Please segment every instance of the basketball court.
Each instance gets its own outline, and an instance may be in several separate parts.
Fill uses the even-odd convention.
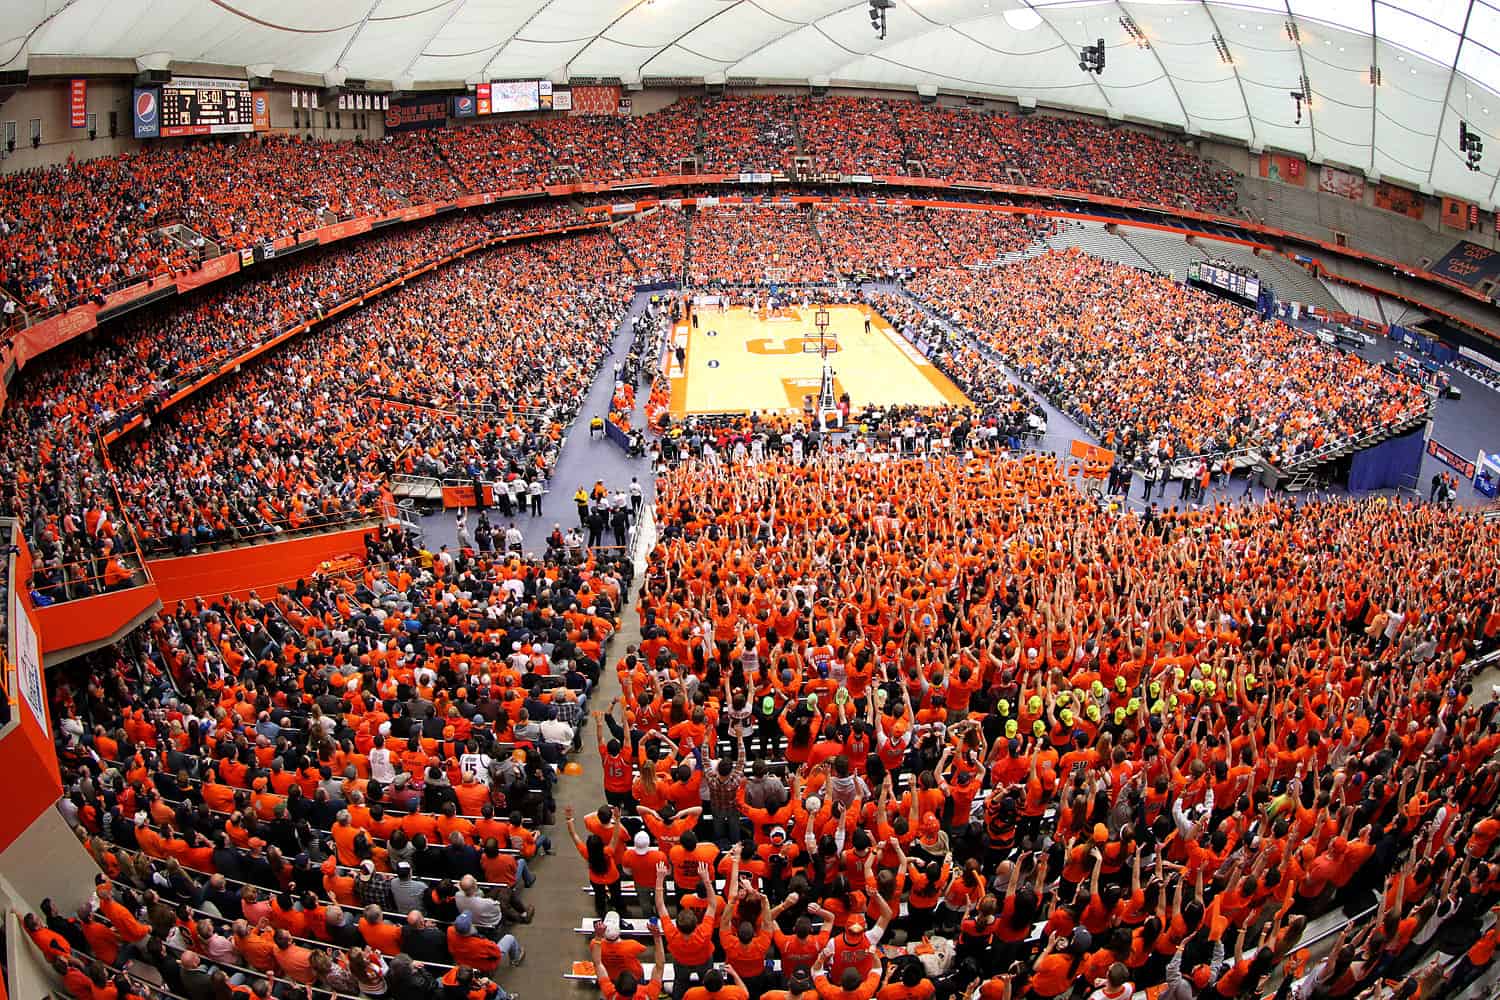
[[[802,411],[805,398],[818,393],[823,363],[814,315],[820,307],[828,310],[828,361],[835,373],[835,395],[847,392],[855,411],[867,404],[936,406],[969,402],[960,390],[879,315],[863,304],[781,309],[769,314],[743,306],[699,308],[697,330],[687,321],[677,324],[673,340],[687,351],[683,367],[670,360],[671,410],[676,419],[692,414]],[[871,332],[865,333],[865,317],[871,318]]]

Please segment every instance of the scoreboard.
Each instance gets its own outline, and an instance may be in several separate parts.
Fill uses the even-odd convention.
[[[1258,277],[1248,277],[1235,271],[1207,263],[1195,262],[1189,265],[1188,275],[1189,279],[1198,281],[1235,296],[1254,302],[1259,299],[1260,283]]]
[[[161,122],[160,135],[164,137],[253,132],[255,128],[254,99],[246,81],[197,78],[175,78],[161,87]]]

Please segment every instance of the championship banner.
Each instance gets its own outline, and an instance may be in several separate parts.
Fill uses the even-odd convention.
[[[1377,208],[1405,215],[1417,221],[1421,221],[1424,215],[1424,198],[1420,193],[1382,181],[1375,186],[1374,202]]]
[[[1300,186],[1305,185],[1306,167],[1305,162],[1299,157],[1277,154],[1262,154],[1259,158],[1259,173],[1261,177],[1278,182]]]
[[[1471,212],[1476,207],[1463,200],[1444,196],[1442,200],[1441,217],[1442,224],[1451,228],[1466,231],[1471,228],[1471,218],[1477,222],[1477,211]]]
[[[1475,476],[1476,470],[1475,463],[1442,445],[1435,439],[1429,437],[1426,448],[1427,453],[1437,458],[1460,473],[1466,481],[1472,481]]]
[[[572,115],[618,115],[621,101],[621,88],[616,85],[588,85],[571,87]]]
[[[69,91],[70,125],[74,128],[84,128],[87,122],[86,101],[86,93],[87,87],[86,80],[79,78],[70,80]]]
[[[1318,188],[1320,192],[1332,194],[1354,201],[1362,200],[1366,184],[1362,176],[1327,165],[1321,167],[1319,175]]]

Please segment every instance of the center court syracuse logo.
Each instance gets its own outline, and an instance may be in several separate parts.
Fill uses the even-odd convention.
[[[159,133],[158,108],[158,99],[154,89],[139,89],[135,92],[134,103],[134,133],[137,138],[156,137]]]

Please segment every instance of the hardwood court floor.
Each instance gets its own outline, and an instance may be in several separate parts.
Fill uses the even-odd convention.
[[[789,310],[766,319],[748,307],[700,310],[698,330],[685,320],[674,331],[676,343],[686,347],[685,367],[680,370],[674,358],[670,365],[672,412],[677,419],[691,414],[802,410],[804,397],[817,393],[822,367],[820,354],[804,350],[804,345],[817,346],[816,306]],[[853,406],[905,404],[931,406],[966,403],[966,399],[953,383],[897,333],[883,317],[862,305],[831,305],[828,338],[838,346],[828,354],[838,392],[848,392]],[[872,317],[872,332],[864,333],[865,316]]]

